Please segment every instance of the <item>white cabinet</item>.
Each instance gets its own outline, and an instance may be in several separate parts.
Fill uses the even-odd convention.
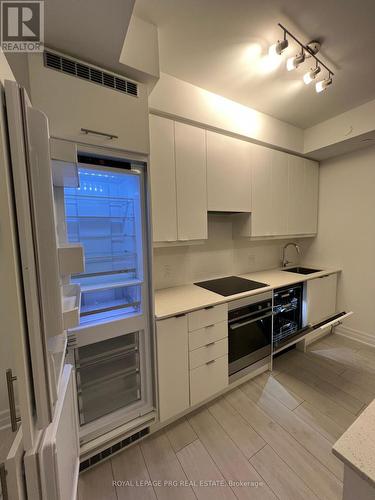
[[[309,324],[316,325],[322,321],[332,316],[337,312],[336,307],[337,281],[337,273],[322,277],[306,281],[306,296],[305,301],[307,309],[307,323]]]
[[[228,308],[227,304],[222,304],[215,306],[202,309],[188,313],[189,345],[189,366],[190,370],[189,374],[190,384],[190,405],[195,405],[214,396],[228,386],[228,331],[227,322]]]
[[[272,235],[273,225],[272,196],[272,151],[264,147],[253,145],[251,151],[252,185],[252,203],[251,226],[251,235],[256,237],[261,236],[267,236]]]
[[[207,177],[208,211],[215,211],[238,212],[251,212],[251,182],[250,159],[250,143],[224,135],[208,131],[206,132],[207,142]]]
[[[151,190],[153,217],[153,238],[155,242],[168,242],[207,239],[207,207],[205,131],[201,129],[150,114],[150,156]]]
[[[244,237],[267,237],[305,235],[317,233],[318,195],[319,167],[317,162],[301,158],[282,152],[256,145],[251,145],[252,193],[252,209],[251,216],[242,215],[238,216],[234,228],[236,235]]]
[[[81,143],[98,145],[147,154],[149,150],[148,117],[148,100],[146,86],[138,84],[138,96],[130,95],[106,86],[69,74],[45,66],[42,53],[28,55],[31,98],[33,105],[48,115],[51,136],[65,139]],[[86,129],[100,133],[83,133],[81,129]],[[97,77],[102,77],[99,71]]]
[[[189,369],[188,346],[188,335],[187,316],[183,315],[162,320],[156,322],[157,345],[158,385],[159,403],[159,411],[160,421],[163,421],[176,415],[185,410],[189,407]]]
[[[153,240],[156,242],[177,240],[177,216],[176,193],[175,155],[174,138],[174,122],[154,115],[150,115],[150,166],[151,188],[152,210],[153,232]]]
[[[287,202],[288,204],[288,225],[287,234],[291,235],[306,234],[313,234],[317,232],[318,198],[319,166],[317,162],[289,155],[289,185]]]
[[[287,234],[287,206],[286,199],[288,195],[288,155],[284,153],[260,146],[253,145],[252,150],[251,161],[252,171],[252,198],[253,202],[251,220],[251,236],[257,237],[264,236],[275,236]]]
[[[175,122],[175,152],[176,174],[177,204],[177,230],[178,240],[182,241],[187,240],[207,239],[207,196],[206,173],[206,148],[205,133],[204,129],[199,128],[184,124]]]

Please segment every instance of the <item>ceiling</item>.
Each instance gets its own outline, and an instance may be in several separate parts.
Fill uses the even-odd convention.
[[[133,9],[135,0],[45,0],[45,42],[46,46],[76,57],[101,67],[119,72],[123,71],[123,66],[119,60]]]
[[[375,98],[375,59],[373,52],[375,45],[375,0],[316,0],[312,1],[298,0],[136,0],[134,13],[143,19],[157,25],[159,31],[160,69],[164,72],[300,127],[306,128]],[[313,85],[307,86],[302,82],[303,73],[311,66],[307,60],[303,66],[292,72],[286,71],[284,55],[274,60],[267,57],[268,46],[282,36],[281,30],[276,26],[279,21],[305,42],[315,39],[322,40],[321,58],[335,71],[334,85],[325,92],[317,94]],[[295,55],[298,48],[294,45],[288,48],[288,55]]]

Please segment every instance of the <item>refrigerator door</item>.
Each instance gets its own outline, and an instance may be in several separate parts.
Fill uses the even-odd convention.
[[[5,81],[5,92],[14,194],[15,198],[15,210],[21,266],[25,315],[27,326],[27,339],[32,377],[28,384],[35,408],[29,408],[36,428],[42,430],[52,421],[66,345],[66,333],[63,329],[61,295],[59,283],[58,264],[52,181],[49,150],[48,119],[40,112],[32,108],[23,89],[15,82]],[[24,424],[30,426],[32,418],[26,418],[22,415]],[[29,429],[25,429],[26,433],[32,433]]]
[[[74,371],[71,365],[65,365],[61,381],[59,396],[53,421],[48,427],[45,432],[38,455],[42,494],[42,498],[46,500],[75,500],[77,496],[77,489],[79,470],[79,433],[76,390],[74,376]]]
[[[0,497],[4,500],[26,500],[25,485],[23,471],[23,461],[24,451],[22,435],[22,429],[20,428],[17,433],[4,463],[0,464],[0,478],[1,482]]]

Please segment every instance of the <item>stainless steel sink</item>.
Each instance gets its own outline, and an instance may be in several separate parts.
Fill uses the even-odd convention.
[[[306,275],[309,274],[321,271],[322,270],[316,269],[307,268],[301,267],[292,267],[294,268],[290,268],[282,269],[283,271]]]

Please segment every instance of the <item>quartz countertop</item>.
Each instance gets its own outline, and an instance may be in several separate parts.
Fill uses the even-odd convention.
[[[164,319],[175,315],[184,313],[210,306],[219,304],[269,291],[281,287],[340,272],[340,269],[326,269],[306,275],[298,274],[284,271],[280,268],[273,269],[244,274],[240,275],[241,277],[260,282],[265,283],[269,286],[225,297],[195,285],[191,284],[161,289],[155,291],[155,316],[157,320]],[[318,267],[301,264],[301,266],[314,269]]]
[[[345,432],[333,446],[333,453],[347,465],[356,471],[365,479],[369,481],[373,485],[375,485],[375,399],[368,406],[349,428]]]

